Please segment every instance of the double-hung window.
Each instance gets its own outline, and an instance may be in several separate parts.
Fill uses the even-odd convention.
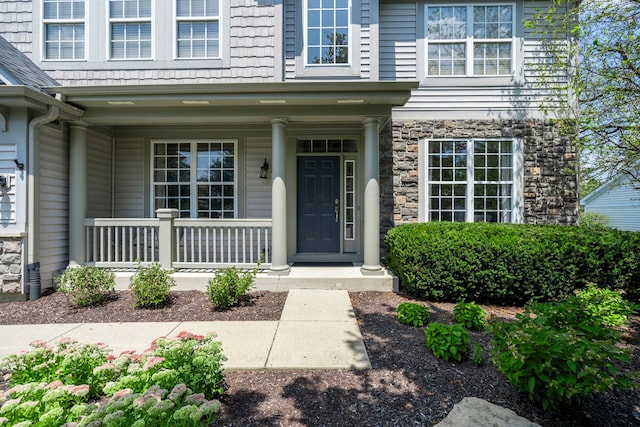
[[[151,59],[152,55],[152,25],[151,0],[109,0],[109,9],[110,31],[111,35],[110,44],[110,57],[113,59]]]
[[[44,58],[48,60],[78,60],[85,59],[85,4],[84,0],[43,0],[44,41],[45,46],[44,53]]]
[[[158,141],[153,144],[153,191],[154,209],[163,208],[172,208],[177,209],[181,218],[234,218],[236,214],[236,172],[237,158],[235,141],[226,140],[225,141]]]
[[[349,63],[349,53],[350,35],[349,31],[350,13],[350,0],[306,0],[306,25],[305,29],[306,59],[306,64],[313,65],[336,65]]]
[[[514,160],[517,154],[516,144],[514,140],[491,139],[458,139],[454,140],[426,140],[426,171],[427,175],[426,196],[427,204],[426,209],[428,221],[481,222],[492,222],[509,223],[517,221],[517,180]]]
[[[507,76],[513,74],[514,36],[514,4],[497,5],[433,6],[426,6],[427,76]]]
[[[220,9],[219,0],[177,0],[176,8],[177,30],[177,58],[216,58],[220,57]]]

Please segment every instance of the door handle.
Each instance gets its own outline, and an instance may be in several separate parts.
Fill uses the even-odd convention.
[[[335,209],[335,222],[339,222],[339,207],[336,206]]]
[[[334,199],[334,203],[335,207],[334,211],[335,213],[335,222],[339,222],[339,199]]]

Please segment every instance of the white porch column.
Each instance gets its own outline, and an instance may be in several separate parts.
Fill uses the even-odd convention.
[[[377,274],[382,273],[380,262],[380,226],[379,222],[380,212],[379,169],[379,145],[378,134],[379,120],[376,118],[366,118],[363,123],[365,132],[364,149],[364,204],[363,247],[364,263],[361,270],[363,274]]]
[[[70,147],[69,170],[69,265],[74,266],[83,265],[85,261],[85,239],[84,220],[88,214],[87,204],[87,127],[76,125],[70,126]]]
[[[272,252],[272,256],[271,271],[275,274],[288,274],[289,268],[287,257],[287,213],[286,174],[286,137],[285,133],[287,120],[283,118],[278,118],[271,121],[272,127]]]
[[[178,210],[169,208],[161,208],[156,210],[156,215],[159,220],[159,228],[158,232],[159,244],[159,262],[163,269],[171,269],[176,258],[176,241],[173,224],[174,219],[178,217]]]

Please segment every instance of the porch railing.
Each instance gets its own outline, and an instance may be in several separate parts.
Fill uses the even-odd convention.
[[[271,262],[271,219],[227,219],[221,220],[199,219],[183,219],[175,218],[176,212],[171,210],[158,211],[158,218],[98,218],[85,220],[85,260],[88,265],[112,268],[124,268],[135,267],[138,261],[144,264],[159,262],[164,268],[179,269],[216,268],[229,266],[254,267],[259,262],[262,267],[269,267]]]

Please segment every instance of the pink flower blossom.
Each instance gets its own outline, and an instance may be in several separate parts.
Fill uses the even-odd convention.
[[[114,393],[113,398],[116,399],[126,396],[132,393],[133,392],[132,389],[128,388],[117,391],[118,392]]]
[[[161,357],[157,356],[155,356],[150,358],[144,363],[143,368],[145,370],[150,368],[164,361],[165,359]]]
[[[109,354],[105,356],[105,360],[110,361],[112,361],[116,359],[116,358],[113,354]]]
[[[187,331],[180,331],[176,337],[176,338],[182,340],[195,340],[200,341],[205,339],[206,338],[202,335],[197,335]]]
[[[62,337],[58,342],[59,345],[62,345],[76,343],[77,341],[69,337]]]
[[[59,380],[56,380],[46,385],[46,388],[51,390],[63,387],[63,383]]]
[[[40,340],[35,340],[31,342],[30,345],[31,346],[35,348],[48,348],[46,341]]]

